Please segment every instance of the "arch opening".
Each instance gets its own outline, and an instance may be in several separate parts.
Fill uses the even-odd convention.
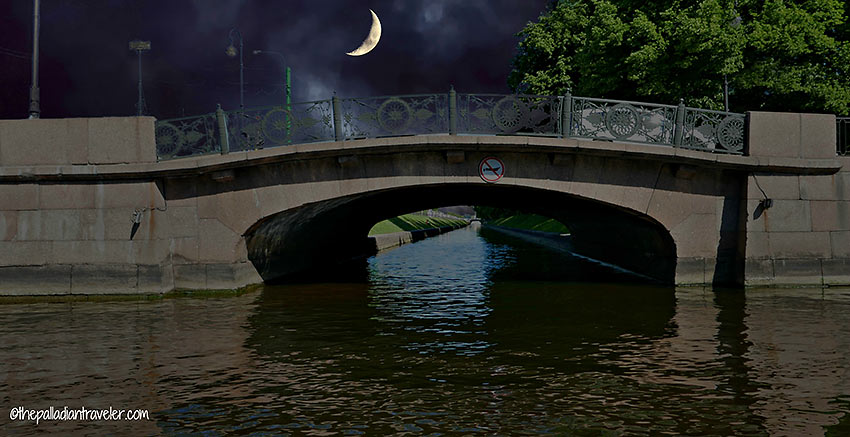
[[[663,283],[674,283],[676,267],[676,246],[668,230],[650,217],[624,208],[561,192],[513,185],[490,185],[460,183],[401,187],[347,196],[309,204],[274,214],[259,221],[244,234],[249,258],[265,281],[277,281],[304,271],[327,271],[353,259],[369,256],[375,252],[374,243],[366,236],[373,225],[381,221],[415,211],[454,205],[480,205],[512,209],[553,218],[567,226],[571,232],[571,243],[576,253],[642,274]]]

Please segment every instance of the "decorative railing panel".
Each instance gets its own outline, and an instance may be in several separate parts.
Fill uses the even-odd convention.
[[[561,109],[561,98],[557,96],[478,94],[458,94],[458,132],[472,134],[504,134],[543,135],[556,136],[560,135],[558,122]]]
[[[569,128],[568,136],[671,145],[674,143],[674,130],[677,106],[651,104],[599,99],[571,97],[571,112],[568,124]]]
[[[157,151],[157,156],[160,160],[213,153],[219,153],[221,149],[218,139],[215,114],[208,114],[204,115],[157,121],[155,127],[155,136]]]
[[[685,113],[681,147],[707,151],[716,151],[734,154],[743,154],[744,146],[744,138],[745,118],[743,114],[686,108]]]
[[[448,99],[447,94],[425,94],[421,95],[410,95],[358,98],[340,99],[342,127],[342,132],[345,139],[373,138],[378,137],[441,133],[447,133],[449,122]]]
[[[156,125],[157,154],[160,160],[194,155],[256,149],[302,143],[425,134],[532,135],[571,137],[664,145],[717,153],[744,154],[746,117],[742,114],[688,108],[682,102],[678,106],[567,96],[476,94],[456,94],[453,89],[449,93],[337,99],[224,112],[220,108],[213,114],[158,121]],[[838,154],[847,154],[850,141],[850,118],[838,118]]]
[[[844,156],[850,155],[850,117],[838,117],[836,121],[837,123],[836,127],[837,141],[837,154]]]
[[[334,140],[333,116],[330,100],[291,104],[287,106],[276,106],[224,112],[229,136],[229,147],[231,151],[251,150],[295,144]]]

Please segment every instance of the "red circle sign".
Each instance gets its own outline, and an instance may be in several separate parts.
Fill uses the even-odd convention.
[[[491,183],[496,182],[501,179],[504,174],[504,164],[500,159],[493,157],[487,157],[482,160],[479,165],[479,176],[486,182]]]

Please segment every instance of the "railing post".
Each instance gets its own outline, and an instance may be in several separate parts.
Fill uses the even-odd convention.
[[[216,114],[216,118],[218,126],[219,131],[220,151],[221,154],[225,154],[229,153],[229,138],[226,119],[224,112],[219,104],[217,104]]]
[[[452,85],[449,92],[449,135],[457,135],[457,94]]]
[[[568,89],[566,95],[562,97],[560,122],[561,128],[561,137],[564,138],[569,137],[571,133],[572,100],[571,91],[572,90]]]
[[[686,110],[684,100],[680,98],[680,102],[678,106],[675,119],[674,136],[674,146],[677,147],[681,146],[683,138],[684,124],[685,114]]]
[[[836,141],[837,139],[836,151],[838,155],[846,155],[850,154],[850,139],[847,134],[850,129],[850,118],[840,117],[836,119]]]
[[[292,144],[291,131],[291,71],[290,67],[286,67],[285,74],[285,84],[286,100],[285,98],[286,107],[284,115],[285,124],[286,128],[285,132],[288,144]]]
[[[334,129],[335,141],[344,141],[342,119],[342,113],[339,98],[335,94],[332,98],[332,108],[334,124]]]

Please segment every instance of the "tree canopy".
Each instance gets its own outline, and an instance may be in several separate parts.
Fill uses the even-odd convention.
[[[729,78],[730,111],[758,110],[836,113],[840,115],[850,114],[850,2],[833,0],[554,0],[536,22],[528,24],[518,35],[521,39],[508,81],[513,91],[534,94],[563,95],[570,89],[573,95],[674,104],[682,97],[688,105],[711,109],[723,109],[723,90],[724,74]]]

